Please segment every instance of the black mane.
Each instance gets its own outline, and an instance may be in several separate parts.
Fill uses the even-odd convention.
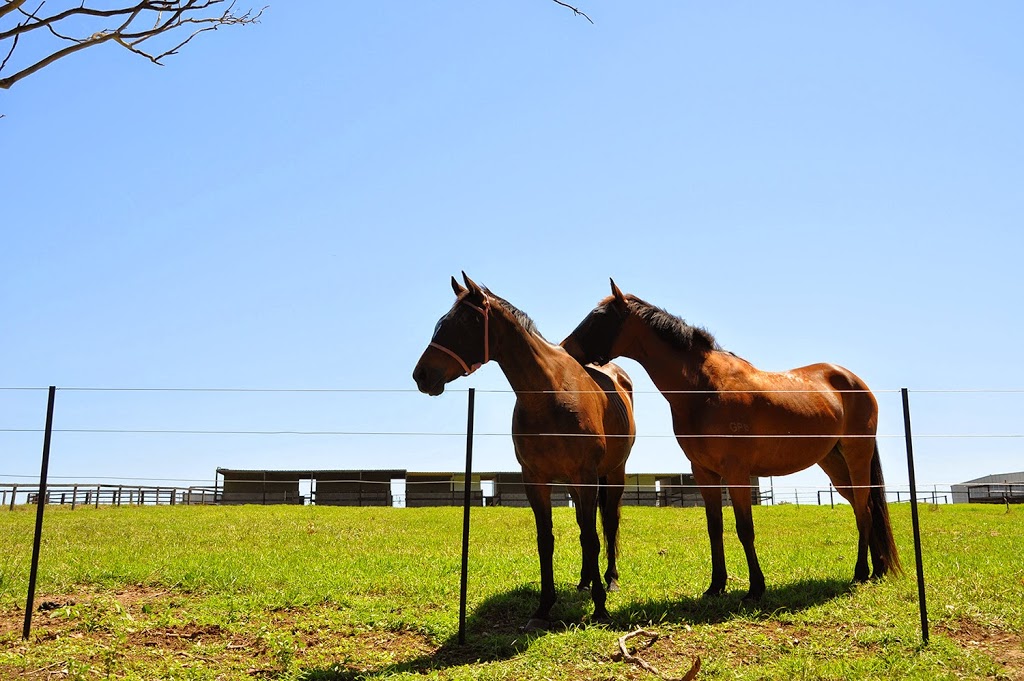
[[[636,314],[663,340],[675,349],[685,352],[696,350],[703,351],[722,350],[716,339],[707,329],[690,325],[683,319],[632,295],[627,295],[627,301],[633,308]]]
[[[525,313],[506,300],[495,294],[485,287],[484,290],[507,311],[511,314],[514,318],[524,329],[528,333],[547,341],[538,329],[534,321]]]

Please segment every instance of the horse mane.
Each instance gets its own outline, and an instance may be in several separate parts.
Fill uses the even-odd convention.
[[[695,351],[719,351],[723,350],[714,337],[706,328],[693,326],[681,318],[670,313],[664,309],[653,305],[631,294],[627,294],[626,299],[639,317],[663,340],[675,349],[684,352]]]
[[[495,294],[485,287],[481,288],[493,299],[501,305],[523,328],[528,333],[548,342],[546,338],[541,334],[533,320],[524,312],[508,301]]]

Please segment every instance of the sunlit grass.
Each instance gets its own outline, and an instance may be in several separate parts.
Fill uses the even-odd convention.
[[[517,630],[535,606],[539,586],[533,519],[529,509],[473,509],[470,562],[468,646],[457,644],[461,524],[461,509],[286,507],[179,507],[47,509],[36,603],[53,608],[36,614],[33,641],[20,643],[20,619],[26,593],[34,515],[29,508],[0,512],[0,677],[25,675],[53,664],[68,678],[220,678],[341,679],[401,675],[446,678],[643,678],[647,672],[612,659],[618,636],[640,625],[664,636],[642,654],[670,674],[681,675],[696,654],[704,661],[700,678],[1011,678],[1020,673],[1024,585],[1024,509],[995,506],[920,507],[932,642],[922,646],[908,505],[891,507],[907,577],[850,587],[857,540],[849,507],[780,506],[754,509],[757,544],[769,591],[758,605],[743,605],[747,570],[727,512],[728,595],[710,600],[699,598],[710,577],[707,540],[702,509],[624,508],[620,565],[622,591],[609,597],[614,626],[587,626],[590,598],[575,591],[580,565],[578,532],[571,509],[555,509],[555,575],[560,599],[552,614],[561,622],[553,633],[526,637]]]

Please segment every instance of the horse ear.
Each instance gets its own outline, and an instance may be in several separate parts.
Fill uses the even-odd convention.
[[[453,290],[457,296],[461,295],[466,289],[456,280],[453,275],[451,278],[451,283]]]
[[[482,295],[481,287],[468,277],[463,270],[462,275],[467,288],[473,293],[478,295]]]
[[[610,278],[610,282],[612,294],[614,301],[617,305],[625,306],[626,303],[624,294],[622,292],[615,283],[613,279]]]

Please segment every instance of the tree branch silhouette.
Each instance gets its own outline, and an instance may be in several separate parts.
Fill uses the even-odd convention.
[[[16,83],[61,59],[84,49],[105,43],[112,42],[161,66],[164,58],[175,54],[200,34],[227,26],[251,25],[259,22],[265,8],[236,12],[234,2],[224,5],[227,0],[144,0],[111,8],[100,9],[86,5],[87,0],[46,13],[47,0],[42,0],[34,10],[26,9],[26,0],[2,0],[0,7],[0,45],[10,42],[0,67],[0,89],[8,89]],[[11,75],[2,76],[20,50],[28,49],[30,41],[34,53],[21,63]]]
[[[0,67],[0,89],[6,89],[63,58],[87,48],[111,42],[158,65],[164,65],[162,60],[177,53],[200,34],[228,26],[240,26],[258,24],[266,7],[237,12],[234,0],[209,0],[138,0],[134,3],[102,8],[88,6],[89,1],[97,4],[100,0],[41,0],[35,9],[26,9],[26,0],[0,0],[0,54],[4,54]],[[593,20],[578,8],[560,0],[551,0],[593,24]],[[44,11],[55,4],[59,7],[54,12]],[[17,58],[27,52],[29,56],[19,63]],[[9,66],[15,72],[5,76]]]

